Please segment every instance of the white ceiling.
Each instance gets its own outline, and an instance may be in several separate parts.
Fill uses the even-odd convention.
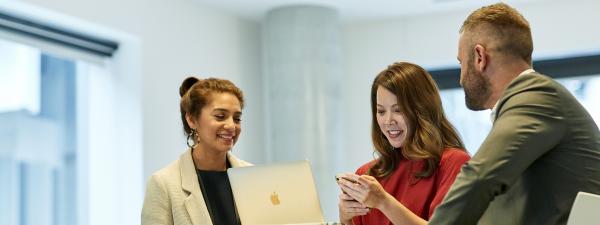
[[[304,5],[308,4],[313,5],[329,6],[339,11],[341,20],[345,22],[354,21],[371,20],[419,14],[424,14],[465,9],[474,9],[477,7],[498,2],[498,0],[192,0],[199,3],[213,8],[240,16],[243,18],[260,21],[266,13],[271,9],[283,6],[298,5]],[[509,4],[513,3],[534,2],[538,2],[543,0],[504,0]]]

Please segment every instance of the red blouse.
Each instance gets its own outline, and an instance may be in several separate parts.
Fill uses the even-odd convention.
[[[414,213],[425,220],[429,220],[435,209],[441,202],[460,171],[463,164],[471,158],[467,152],[454,148],[448,148],[442,154],[439,166],[432,176],[417,181],[413,173],[421,171],[425,165],[424,160],[412,161],[405,159],[401,160],[398,166],[389,177],[382,179],[378,179],[384,190],[394,196],[397,200]],[[355,225],[375,225],[392,224],[386,216],[380,211],[376,209],[372,209],[367,215],[354,217],[353,221]],[[355,173],[362,176],[376,161],[371,161],[360,167]]]

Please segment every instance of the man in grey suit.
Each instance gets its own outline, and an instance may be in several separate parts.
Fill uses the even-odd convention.
[[[571,206],[578,191],[600,194],[600,132],[590,115],[564,87],[550,78],[534,71],[531,64],[533,46],[529,24],[519,12],[504,3],[499,3],[475,10],[464,22],[460,32],[458,59],[461,64],[461,85],[464,89],[467,107],[473,110],[492,109],[493,127],[475,155],[462,169],[443,202],[435,211],[430,224],[445,224],[468,225],[472,224],[509,225],[545,225],[566,224]]]

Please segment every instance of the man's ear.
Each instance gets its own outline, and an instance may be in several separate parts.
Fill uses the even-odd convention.
[[[194,118],[188,113],[186,113],[185,116],[185,118],[188,124],[191,129],[195,129],[196,127]]]
[[[488,57],[489,57],[486,51],[485,47],[480,44],[476,44],[474,48],[475,60],[475,69],[479,72],[483,72],[486,68],[488,64]]]

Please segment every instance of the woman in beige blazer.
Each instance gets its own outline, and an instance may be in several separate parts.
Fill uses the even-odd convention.
[[[250,164],[235,157],[230,152],[241,132],[241,117],[243,105],[243,95],[240,89],[229,81],[225,80],[212,78],[199,80],[193,77],[189,77],[183,81],[180,90],[181,99],[180,107],[183,126],[189,148],[180,158],[166,167],[154,173],[149,179],[142,211],[142,225],[149,225],[157,224],[197,225],[240,224],[226,171],[230,167],[250,166]]]

